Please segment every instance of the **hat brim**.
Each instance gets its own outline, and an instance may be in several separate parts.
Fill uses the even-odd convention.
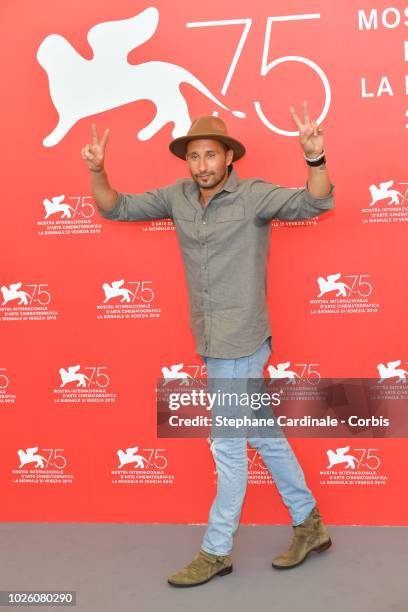
[[[222,135],[218,133],[207,133],[203,134],[198,134],[187,136],[179,137],[175,139],[169,144],[169,148],[172,153],[181,159],[186,160],[186,153],[187,143],[193,140],[202,139],[213,139],[222,142],[232,149],[234,153],[232,161],[237,161],[244,155],[246,150],[243,144],[231,137]]]

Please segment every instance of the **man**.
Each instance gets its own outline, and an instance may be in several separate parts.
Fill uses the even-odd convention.
[[[291,106],[290,110],[299,132],[309,172],[306,189],[287,189],[259,179],[239,180],[231,164],[245,155],[245,147],[228,133],[225,123],[217,116],[198,117],[192,124],[187,135],[173,140],[169,146],[171,152],[187,162],[192,179],[182,179],[169,186],[140,194],[117,193],[110,185],[104,169],[104,158],[109,129],[98,142],[96,126],[92,125],[93,141],[81,150],[91,173],[94,198],[101,215],[108,219],[124,221],[173,218],[185,266],[190,302],[190,320],[198,353],[206,363],[208,378],[243,380],[261,377],[271,351],[271,338],[266,299],[267,261],[271,220],[312,218],[333,207],[333,186],[330,182],[325,162],[322,129],[310,118],[305,101],[303,123]],[[196,586],[232,572],[231,555],[233,536],[238,526],[247,483],[247,442],[259,451],[292,518],[293,538],[288,551],[274,559],[272,566],[281,570],[297,566],[313,551],[323,551],[331,545],[331,540],[294,454],[285,436],[244,438],[215,437],[211,445],[218,475],[217,494],[211,507],[207,528],[200,551],[191,563],[167,579],[171,585],[181,587]]]

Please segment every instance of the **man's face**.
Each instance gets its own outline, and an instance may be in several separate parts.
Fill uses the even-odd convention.
[[[224,147],[223,143],[212,139],[198,139],[188,142],[186,150],[186,157],[191,175],[193,179],[201,189],[213,189],[223,181],[228,175],[227,171],[228,165],[232,163],[233,151]]]

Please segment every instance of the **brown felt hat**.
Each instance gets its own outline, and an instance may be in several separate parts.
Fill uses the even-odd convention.
[[[193,121],[186,136],[179,137],[175,139],[169,144],[169,148],[172,153],[178,157],[184,160],[186,159],[186,147],[188,142],[197,139],[214,139],[223,142],[234,152],[233,161],[240,159],[245,153],[245,147],[237,140],[228,135],[226,125],[224,121],[218,117],[214,116],[200,116]]]

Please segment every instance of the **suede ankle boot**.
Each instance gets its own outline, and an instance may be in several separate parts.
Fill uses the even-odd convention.
[[[193,560],[190,564],[178,572],[172,575],[168,579],[168,583],[177,587],[184,587],[197,586],[207,582],[216,576],[223,576],[231,573],[233,569],[231,555],[224,556],[211,554],[201,549],[197,556]]]
[[[293,527],[294,531],[292,542],[287,552],[280,555],[272,561],[272,566],[277,569],[288,569],[297,566],[303,562],[311,551],[322,552],[331,546],[332,542],[327,529],[322,521],[318,508],[315,507],[304,522],[297,526]]]

